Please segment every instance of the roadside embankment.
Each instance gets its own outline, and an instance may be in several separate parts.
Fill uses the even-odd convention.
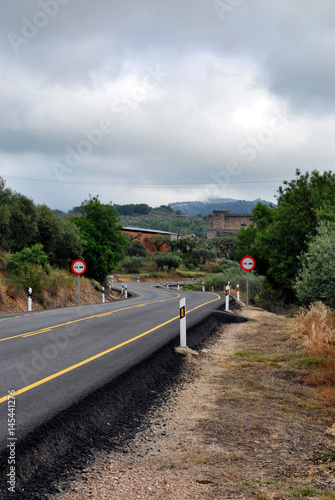
[[[167,396],[159,400],[160,405],[151,408],[149,426],[139,427],[133,439],[119,446],[94,453],[92,462],[75,475],[58,482],[59,494],[49,494],[48,500],[119,499],[134,500],[140,498],[181,500],[186,499],[262,499],[266,500],[335,499],[335,438],[330,430],[335,419],[335,410],[320,397],[320,387],[305,382],[313,368],[302,361],[309,355],[300,339],[291,338],[292,320],[252,307],[241,312],[251,318],[253,322],[221,326],[218,332],[200,350],[199,360],[191,356],[181,382],[171,388]]]

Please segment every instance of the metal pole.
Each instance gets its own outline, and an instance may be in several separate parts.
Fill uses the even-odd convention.
[[[78,305],[80,305],[80,275],[78,275]]]
[[[246,308],[248,308],[248,285],[249,277],[249,273],[247,270],[247,278],[246,293]]]

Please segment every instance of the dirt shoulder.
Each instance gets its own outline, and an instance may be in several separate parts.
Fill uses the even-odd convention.
[[[188,378],[159,410],[152,414],[151,423],[148,429],[138,434],[126,453],[113,452],[96,454],[94,463],[76,477],[61,483],[59,487],[62,493],[48,497],[55,500],[91,498],[96,499],[279,499],[335,499],[335,438],[325,433],[335,419],[335,410],[323,406],[318,396],[318,389],[302,383],[301,378],[306,372],[295,362],[302,351],[302,347],[288,336],[288,319],[254,308],[241,311],[255,321],[225,326],[200,354],[200,358],[188,361]]]

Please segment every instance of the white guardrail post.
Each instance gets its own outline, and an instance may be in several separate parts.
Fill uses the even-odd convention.
[[[28,312],[32,311],[32,289],[30,286],[28,289]]]
[[[226,294],[225,309],[227,311],[229,311],[229,287],[227,284],[226,289]]]
[[[125,298],[127,298],[127,293],[128,293],[127,289],[127,285],[125,285],[125,291],[124,289]]]
[[[180,300],[180,346],[185,347],[187,346],[186,337],[186,301],[185,297]]]
[[[237,284],[237,301],[241,300],[240,299],[239,284]]]
[[[102,293],[102,303],[105,303],[105,289],[102,285],[101,289]]]

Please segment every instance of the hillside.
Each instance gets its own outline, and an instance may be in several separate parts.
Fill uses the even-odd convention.
[[[196,215],[200,214],[204,216],[210,214],[214,210],[228,210],[234,213],[250,213],[257,203],[260,202],[269,206],[274,204],[270,202],[264,200],[258,199],[251,201],[230,199],[228,198],[224,198],[222,199],[214,199],[207,202],[192,201],[171,203],[168,205],[174,209],[175,211],[179,210],[186,214],[191,215]]]
[[[153,208],[146,204],[114,205],[120,214],[121,222],[124,226],[128,226],[174,232],[184,235],[187,234],[195,234],[200,237],[205,234],[207,226],[207,216],[214,210],[228,210],[234,213],[250,213],[257,203],[260,202],[269,206],[271,202],[259,199],[251,201],[242,200],[238,200],[230,198],[222,198],[218,199],[212,199],[208,202],[190,201],[170,203],[169,205],[162,205],[159,207]],[[80,207],[75,207],[67,213],[74,215],[80,213]],[[66,214],[58,210],[53,212],[61,216]]]
[[[203,216],[175,213],[171,207],[159,207],[151,209],[148,214],[143,214],[121,215],[121,221],[124,226],[128,226],[160,230],[172,232],[176,232],[180,234],[195,234],[200,237],[206,232],[207,222]]]

